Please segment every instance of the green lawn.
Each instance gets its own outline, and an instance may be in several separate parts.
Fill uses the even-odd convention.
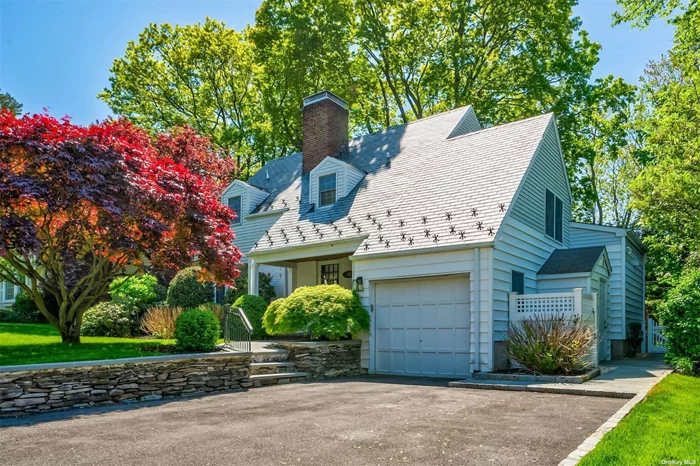
[[[613,430],[606,434],[596,448],[579,463],[581,466],[620,465],[700,464],[700,378],[671,374],[652,389],[646,399],[635,407]]]
[[[161,355],[165,353],[156,351],[161,345],[174,345],[174,340],[153,340],[122,338],[94,337],[81,337],[81,343],[76,345],[63,344],[58,333],[53,326],[46,324],[30,324],[0,323],[0,365],[12,365],[92,360]]]

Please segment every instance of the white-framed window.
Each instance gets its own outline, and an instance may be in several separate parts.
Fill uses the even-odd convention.
[[[525,288],[524,281],[525,277],[524,273],[517,271],[513,270],[511,273],[511,291],[516,292],[520,294],[524,294]]]
[[[0,290],[3,294],[2,297],[4,301],[12,301],[15,299],[17,292],[17,288],[14,284],[3,281],[0,284]]]
[[[331,205],[336,202],[336,173],[331,174],[318,177],[319,189],[319,207]]]
[[[235,212],[236,218],[232,224],[237,224],[241,223],[241,196],[236,196],[228,198],[228,206],[231,210]]]
[[[550,190],[546,190],[545,209],[545,234],[549,237],[559,242],[563,242],[563,201],[552,192]]]

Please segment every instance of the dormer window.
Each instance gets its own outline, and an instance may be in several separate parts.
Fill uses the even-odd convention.
[[[336,173],[327,175],[319,177],[319,207],[328,206],[333,204],[336,200]]]
[[[237,224],[241,223],[241,196],[236,196],[228,199],[228,206],[236,215],[236,217],[232,224]]]

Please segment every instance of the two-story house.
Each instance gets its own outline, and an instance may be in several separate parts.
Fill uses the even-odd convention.
[[[244,251],[251,294],[257,292],[259,270],[271,273],[280,297],[301,286],[332,283],[356,290],[371,316],[371,331],[363,337],[362,365],[372,373],[458,377],[477,371],[489,371],[506,364],[504,340],[515,309],[526,311],[532,306],[553,310],[583,302],[594,312],[599,338],[597,356],[600,361],[622,353],[628,322],[643,320],[645,250],[635,233],[623,229],[572,223],[570,187],[554,116],[549,114],[483,129],[472,107],[463,107],[380,132],[348,140],[348,111],[344,101],[328,91],[303,99],[303,151],[269,162],[247,182],[235,181],[224,192],[222,201],[238,213],[236,244]]]

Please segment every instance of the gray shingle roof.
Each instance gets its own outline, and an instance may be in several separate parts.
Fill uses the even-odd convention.
[[[574,273],[591,272],[605,250],[605,246],[595,246],[591,247],[554,250],[548,259],[539,270],[538,274],[543,275],[548,275]]]
[[[249,180],[250,184],[268,191],[270,195],[255,212],[288,208],[250,252],[267,251],[298,245],[312,245],[339,239],[360,238],[369,235],[354,254],[363,255],[492,241],[547,127],[554,117],[549,114],[477,131],[447,139],[468,107],[453,110],[381,132],[356,138],[349,143],[349,152],[340,159],[367,173],[351,192],[331,207],[315,211],[308,203],[308,174],[301,175],[301,154],[297,153],[269,162]]]

